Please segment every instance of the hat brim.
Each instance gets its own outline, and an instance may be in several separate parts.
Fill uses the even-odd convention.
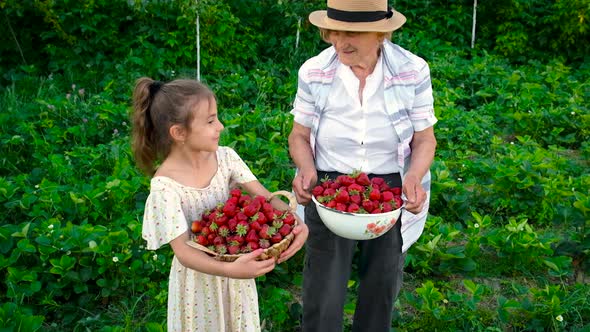
[[[394,10],[393,17],[374,22],[347,22],[335,20],[327,17],[327,11],[325,10],[313,11],[309,16],[309,21],[314,25],[320,28],[332,30],[343,31],[366,32],[390,32],[399,29],[406,21],[406,17],[402,14]]]

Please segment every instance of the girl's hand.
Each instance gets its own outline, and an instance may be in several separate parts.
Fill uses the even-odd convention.
[[[303,223],[298,217],[296,217],[298,221],[298,225],[294,227],[293,232],[295,237],[290,245],[286,251],[282,252],[278,260],[278,264],[284,262],[293,256],[296,252],[300,250],[304,244],[308,236],[309,231],[308,226]]]
[[[228,271],[227,275],[232,278],[239,279],[252,279],[263,275],[273,270],[275,266],[275,259],[271,257],[265,260],[258,261],[255,259],[264,252],[264,249],[258,249],[250,253],[243,255],[228,265]]]

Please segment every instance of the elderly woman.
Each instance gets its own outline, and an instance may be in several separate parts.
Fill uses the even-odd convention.
[[[309,228],[304,267],[303,296],[303,331],[342,331],[343,309],[354,257],[358,258],[357,267],[360,280],[353,323],[353,331],[390,331],[393,304],[401,288],[405,252],[419,237],[423,230],[429,205],[430,167],[434,157],[436,144],[433,126],[437,121],[434,112],[429,66],[424,60],[390,41],[392,32],[402,26],[406,20],[404,16],[387,5],[387,0],[327,0],[327,10],[312,12],[309,17],[310,22],[319,28],[321,37],[332,46],[304,63],[299,70],[297,93],[292,111],[294,122],[289,138],[290,154],[298,169],[293,184],[293,190],[300,204],[305,206],[305,221]],[[406,205],[397,225],[384,235],[373,240],[357,241],[342,238],[330,232],[321,221],[311,200],[311,190],[318,180],[327,177],[333,179],[342,174],[349,174],[357,170],[385,178],[390,186],[402,187]]]

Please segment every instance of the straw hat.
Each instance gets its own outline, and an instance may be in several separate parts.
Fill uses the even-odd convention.
[[[388,32],[393,31],[401,27],[406,22],[406,17],[392,8],[388,7],[387,0],[327,0],[327,10],[314,11],[309,16],[310,22],[317,27],[332,30],[366,32]]]

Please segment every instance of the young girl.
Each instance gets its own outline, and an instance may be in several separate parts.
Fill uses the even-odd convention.
[[[169,279],[167,331],[212,331],[216,332],[259,331],[260,326],[255,278],[271,271],[275,266],[275,259],[256,261],[263,250],[259,249],[242,257],[231,263],[218,261],[204,253],[187,245],[190,233],[190,223],[206,211],[227,200],[231,188],[239,186],[250,194],[267,196],[271,193],[263,187],[236,152],[230,148],[218,146],[220,134],[224,127],[217,117],[216,100],[211,90],[199,82],[192,80],[175,80],[164,84],[145,77],[137,80],[133,95],[133,137],[132,146],[138,166],[147,174],[152,176],[150,192],[146,202],[143,223],[143,237],[147,242],[147,248],[153,250],[169,243],[174,253]],[[292,244],[279,258],[279,263],[288,259],[301,248],[307,237],[307,227],[301,223],[293,230],[295,237]],[[278,208],[286,204],[279,199],[275,199],[270,202]]]

